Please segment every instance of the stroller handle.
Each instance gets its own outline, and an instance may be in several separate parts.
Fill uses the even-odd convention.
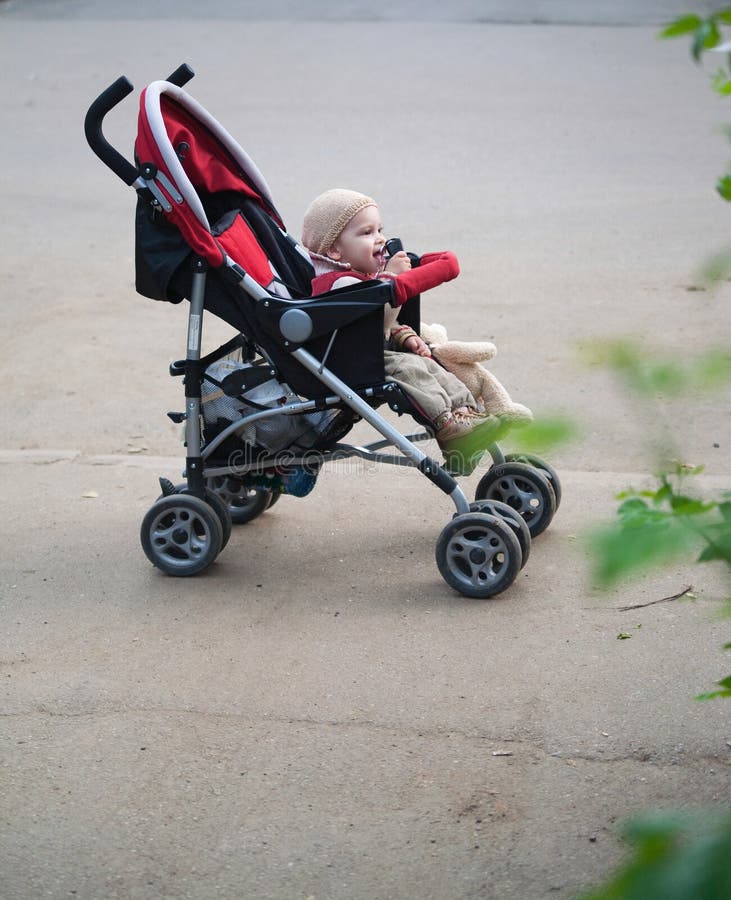
[[[133,91],[133,85],[125,76],[121,76],[101,93],[93,102],[89,108],[85,117],[84,127],[86,139],[94,153],[123,181],[130,186],[137,180],[139,174],[137,168],[120,154],[104,137],[102,129],[103,120],[107,113]]]
[[[194,70],[186,63],[183,63],[172,73],[165,80],[170,83],[181,88],[195,76]]]
[[[125,76],[121,76],[96,98],[87,111],[84,124],[86,139],[94,153],[123,181],[129,186],[133,185],[139,176],[139,170],[108,143],[102,131],[103,120],[107,113],[123,100],[135,88]],[[184,62],[165,80],[180,88],[194,77],[194,70]]]

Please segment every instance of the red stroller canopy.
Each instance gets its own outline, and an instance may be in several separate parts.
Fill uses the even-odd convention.
[[[225,264],[227,255],[265,288],[271,283],[274,276],[268,257],[243,218],[238,217],[234,226],[220,236],[214,236],[201,197],[222,192],[236,192],[255,201],[283,228],[283,223],[274,205],[269,188],[256,165],[229,133],[199,104],[180,88],[164,80],[149,85],[141,94],[135,155],[140,166],[151,163],[158,171],[157,187],[168,201],[170,209],[164,208],[166,218],[178,228],[190,248],[214,267]]]

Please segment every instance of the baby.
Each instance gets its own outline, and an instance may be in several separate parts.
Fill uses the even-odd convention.
[[[422,255],[418,267],[412,269],[410,257],[403,250],[387,258],[379,208],[372,198],[352,190],[332,189],[318,196],[310,205],[304,217],[302,243],[310,253],[316,275],[312,282],[313,295],[372,279],[391,280],[399,307],[411,297],[456,277],[459,273],[457,257],[449,251]],[[463,382],[432,359],[430,349],[414,330],[397,322],[398,309],[386,307],[384,315],[385,340],[384,365],[387,380],[398,384],[421,415],[430,422],[449,469],[454,474],[471,474],[487,446],[494,441],[501,424],[497,417],[480,414],[475,399]]]

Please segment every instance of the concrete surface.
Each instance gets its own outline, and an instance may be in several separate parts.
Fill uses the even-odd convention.
[[[484,23],[602,25],[616,26],[663,25],[688,12],[709,13],[720,7],[711,0],[644,0],[639,4],[633,0],[451,0],[450,4],[437,0],[400,0],[376,5],[359,0],[309,0],[305,3],[294,0],[220,0],[214,5],[208,6],[188,0],[125,0],[124,4],[108,0],[0,0],[6,5],[15,19],[48,20],[148,20],[261,21],[418,22],[427,21]]]
[[[612,515],[615,493],[651,470],[650,437],[663,430],[684,459],[708,465],[700,486],[713,492],[729,487],[729,391],[635,409],[608,376],[580,364],[578,350],[597,336],[628,335],[684,358],[729,339],[729,289],[698,291],[697,266],[727,238],[729,210],[712,191],[728,155],[720,129],[728,113],[679,44],[657,42],[654,27],[540,26],[479,23],[472,4],[464,21],[408,21],[408,3],[393,8],[392,21],[244,21],[245,5],[219,4],[217,19],[195,18],[193,5],[125,7],[126,19],[102,4],[19,2],[0,3],[0,140],[3,441],[0,451],[3,503],[0,871],[2,898],[491,898],[571,898],[622,858],[616,827],[633,810],[661,806],[706,807],[729,801],[731,724],[728,704],[692,700],[728,672],[728,624],[715,616],[726,585],[721,569],[680,564],[603,596],[591,588],[583,536],[590,525]],[[510,591],[485,604],[460,599],[441,581],[434,560],[435,540],[453,511],[450,502],[414,472],[341,464],[325,470],[309,499],[284,498],[258,521],[238,529],[216,564],[201,578],[167,579],[149,566],[138,544],[139,522],[157,494],[157,475],[180,479],[180,435],[163,414],[181,405],[180,384],[166,376],[168,361],[184,354],[185,310],[140,299],[133,290],[132,194],[95,160],[83,141],[82,115],[99,91],[123,72],[140,88],[184,60],[198,71],[189,89],[257,159],[293,233],[311,196],[338,183],[381,197],[387,228],[415,249],[451,247],[463,263],[461,278],[425,299],[425,314],[457,334],[494,338],[500,350],[495,370],[516,397],[539,412],[569,414],[582,424],[582,439],[551,455],[564,483],[564,504]],[[135,134],[136,105],[131,98],[110,119],[105,133],[128,154]],[[669,598],[692,583],[697,597],[622,612],[618,607]],[[221,323],[206,324],[210,346],[230,335]]]

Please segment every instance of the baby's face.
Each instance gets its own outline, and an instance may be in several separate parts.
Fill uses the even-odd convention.
[[[385,261],[385,239],[382,232],[380,212],[377,206],[368,206],[360,211],[348,224],[327,254],[331,258],[340,262],[347,263],[354,269],[365,274],[375,274],[382,269]]]

